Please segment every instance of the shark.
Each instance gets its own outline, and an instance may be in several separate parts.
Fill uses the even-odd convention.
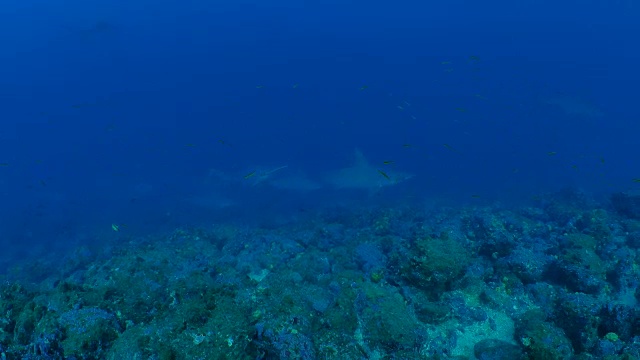
[[[200,208],[215,211],[223,210],[240,205],[235,200],[231,199],[220,193],[215,191],[211,192],[188,197],[183,199],[182,200],[188,204]]]
[[[604,116],[605,114],[597,105],[587,100],[574,96],[562,94],[557,94],[553,96],[544,98],[543,102],[548,105],[554,106],[567,115],[588,118],[599,118]]]
[[[413,174],[384,169],[384,171],[370,164],[360,149],[356,149],[354,162],[350,166],[330,172],[324,177],[327,184],[336,189],[362,190],[372,192],[378,191],[385,187],[394,186],[399,184],[414,177]]]
[[[289,167],[285,165],[273,168],[262,169],[252,172],[250,177],[246,179],[251,186],[261,186],[266,185],[280,190],[298,192],[308,192],[317,190],[323,188],[322,184],[315,181],[309,178],[302,172],[282,171]]]
[[[294,174],[275,178],[269,181],[269,185],[273,187],[281,190],[299,192],[310,192],[318,190],[323,188],[322,184],[314,180],[309,178],[302,173]]]
[[[253,171],[243,177],[251,186],[256,186],[264,184],[268,184],[272,180],[274,175],[284,169],[288,168],[288,165],[279,166],[279,167],[264,169],[266,168],[261,168],[257,170]]]

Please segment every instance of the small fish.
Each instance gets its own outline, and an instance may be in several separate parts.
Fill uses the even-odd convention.
[[[252,177],[256,174],[256,171],[252,171],[254,172],[251,172],[244,176],[244,179],[248,179]]]
[[[292,87],[293,88],[295,89],[298,88],[299,84],[295,83],[297,84],[293,84]]]
[[[450,65],[451,63],[451,61],[443,61],[439,63],[442,65]]]
[[[111,224],[111,227],[113,231],[118,232],[120,229],[120,227],[116,224]]]
[[[550,156],[554,156],[558,153],[554,151],[551,151],[546,153],[548,154],[546,155]]]
[[[258,85],[257,84],[256,89],[261,89],[265,87],[262,85]]]
[[[220,145],[225,146],[232,147],[234,146],[230,143],[222,139],[220,139],[217,141]]]
[[[476,198],[480,198],[480,195],[474,194],[475,195],[471,195],[471,198],[478,199]]]
[[[385,165],[389,165],[394,164],[394,161],[392,160],[386,160],[388,161],[383,161],[384,166]]]
[[[368,89],[369,86],[368,85],[364,85],[359,88],[360,91],[364,91],[364,90]]]
[[[417,120],[417,117],[413,115],[411,115],[411,117],[413,120]]]
[[[455,110],[459,112],[463,113],[467,112],[466,108],[460,107],[456,107]]]
[[[636,178],[632,179],[633,182],[636,183],[640,183],[640,178]]]
[[[575,170],[578,170],[578,166],[574,164],[569,166],[571,167],[571,168]]]
[[[0,163],[0,167],[5,167],[9,166],[9,163],[5,162],[1,162],[3,163]]]
[[[196,144],[192,143],[188,143],[184,145],[187,147],[196,147]]]
[[[267,171],[262,174],[264,176],[268,176],[274,173],[283,169],[288,168],[288,165],[284,165],[271,170]]]
[[[479,99],[483,100],[487,100],[487,98],[486,97],[479,94],[475,94],[474,96]]]
[[[472,55],[468,57],[469,60],[473,62],[477,62],[480,61],[480,58],[477,56]]]
[[[605,161],[604,157],[602,157],[601,156],[600,161],[603,165],[605,162]]]
[[[409,102],[405,101],[402,102],[407,106],[411,106],[411,104]]]
[[[388,180],[392,180],[391,179],[386,173],[381,170],[378,169],[377,171],[384,177]]]
[[[445,143],[445,144],[442,145],[449,150],[458,154],[460,154],[462,153],[448,144]]]
[[[405,108],[402,106],[398,105],[397,108],[401,111],[403,111]]]
[[[406,143],[402,145],[404,148],[412,148],[412,144],[411,144]]]

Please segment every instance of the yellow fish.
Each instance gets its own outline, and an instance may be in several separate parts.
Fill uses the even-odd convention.
[[[442,145],[449,150],[458,154],[460,154],[462,153],[448,144],[445,143],[445,144]]]
[[[380,174],[388,180],[392,180],[391,179],[386,173],[381,170],[377,170]]]

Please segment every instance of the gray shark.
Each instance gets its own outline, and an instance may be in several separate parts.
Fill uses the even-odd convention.
[[[377,191],[385,187],[397,185],[407,180],[411,179],[414,175],[409,173],[399,172],[389,169],[381,169],[371,165],[360,150],[356,149],[354,163],[350,166],[331,172],[325,177],[325,181],[331,186],[337,189],[342,189],[363,190],[372,192]]]
[[[594,103],[579,97],[562,94],[557,94],[553,96],[543,98],[543,102],[548,105],[554,106],[567,115],[588,118],[597,118],[602,117],[606,114]]]
[[[269,181],[269,185],[281,190],[291,191],[298,192],[309,192],[319,190],[324,186],[322,184],[311,179],[307,177],[301,173],[297,173],[299,174],[294,174],[275,178]]]

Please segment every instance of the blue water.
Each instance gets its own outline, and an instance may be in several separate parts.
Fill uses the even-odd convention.
[[[322,1],[243,1],[109,0],[80,1],[4,0],[0,7],[0,264],[3,271],[19,262],[53,255],[62,258],[78,246],[99,244],[217,223],[256,225],[289,223],[332,208],[415,206],[480,206],[499,203],[523,207],[543,195],[569,189],[606,201],[611,194],[640,189],[639,108],[640,51],[636,41],[640,32],[640,3],[634,0],[538,1]]]

